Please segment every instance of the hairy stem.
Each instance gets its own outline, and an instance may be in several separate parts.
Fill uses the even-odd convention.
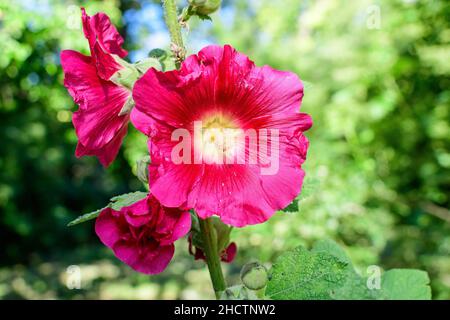
[[[177,70],[180,66],[182,61],[184,60],[186,52],[184,47],[183,42],[181,31],[181,27],[178,20],[177,8],[175,0],[161,0],[164,8],[164,15],[165,21],[169,31],[171,40],[171,49],[175,58],[175,63]]]
[[[226,286],[221,266],[220,258],[217,245],[217,235],[212,222],[211,218],[203,219],[199,218],[200,229],[203,239],[203,249],[206,259],[210,276],[215,294],[217,299],[219,299],[222,292],[225,290]]]

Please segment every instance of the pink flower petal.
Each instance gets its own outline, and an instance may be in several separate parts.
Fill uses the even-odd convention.
[[[154,274],[162,272],[166,267],[170,261],[174,253],[174,247],[173,243],[178,239],[186,234],[190,230],[191,220],[189,212],[173,208],[163,208],[153,195],[149,194],[147,197],[128,206],[123,207],[118,211],[108,208],[103,210],[97,219],[95,227],[96,233],[104,244],[112,249],[117,257],[137,271],[147,274]]]
[[[291,72],[279,71],[267,66],[257,67],[244,55],[237,52],[230,46],[208,46],[195,55],[188,57],[180,69],[165,73],[151,69],[134,85],[133,96],[136,106],[131,119],[138,129],[149,136],[149,148],[152,160],[149,170],[149,184],[154,195],[165,206],[180,206],[194,209],[201,218],[219,214],[223,222],[237,227],[264,222],[275,212],[287,206],[300,192],[304,174],[301,165],[305,161],[308,144],[302,133],[312,126],[311,116],[299,112],[303,94],[303,86],[299,78]],[[279,167],[270,175],[261,174],[263,169],[268,169],[268,165],[263,163],[269,155],[258,155],[259,163],[231,164],[177,164],[172,162],[171,152],[176,143],[171,138],[171,133],[176,129],[182,128],[193,134],[193,123],[211,115],[224,114],[232,119],[232,124],[240,129],[277,130],[279,141],[269,136],[269,144],[277,147]]]
[[[95,232],[99,237],[103,244],[104,244],[108,247],[112,248],[115,243],[121,239],[121,235],[123,234],[124,230],[123,226],[121,226],[120,221],[111,214],[112,209],[106,207],[100,214],[96,220],[95,227]]]
[[[122,208],[121,210],[126,220],[131,226],[136,227],[140,227],[150,222],[151,218],[149,214],[150,209],[148,203],[148,198],[143,198],[145,199],[140,200],[133,204],[127,207]]]
[[[116,85],[111,82],[105,81],[99,78],[96,73],[96,69],[91,58],[74,51],[68,50],[64,50],[61,54],[61,62],[65,75],[64,83],[77,104],[79,104],[80,109],[73,114],[73,122],[79,141],[76,154],[77,156],[88,155],[94,155],[98,156],[103,165],[107,165],[115,158],[125,135],[127,126],[129,119],[129,115],[117,116],[130,95],[129,91]]]
[[[198,184],[189,193],[187,206],[195,208],[196,213],[202,218],[206,218],[212,215],[219,215],[221,219],[224,223],[237,227],[261,223],[269,219],[272,214],[280,208],[274,208],[270,198],[278,196],[277,190],[273,190],[271,194],[267,194],[263,188],[260,179],[259,168],[245,165],[228,165],[223,167],[219,167],[214,165],[207,165],[205,170]]]
[[[151,275],[160,273],[165,270],[165,269],[173,257],[175,248],[173,244],[158,247],[154,250],[144,250],[141,254],[134,245],[123,241],[119,241],[114,245],[113,249],[116,256],[122,261],[138,272]]]
[[[82,8],[82,18],[83,30],[85,35],[88,40],[91,47],[93,47],[95,43],[98,43],[103,51],[110,54],[115,54],[122,58],[126,56],[128,52],[122,48],[124,40],[117,31],[107,15],[103,13],[98,13],[91,17],[87,15],[85,10],[86,9]]]
[[[237,253],[237,247],[236,243],[233,242],[228,245],[228,246],[222,254],[221,256],[221,260],[227,263],[231,263],[234,259]]]
[[[121,47],[124,41],[106,14],[102,13],[98,13],[91,17],[87,15],[84,8],[82,8],[82,21],[84,34],[89,43],[91,53],[96,65],[98,75],[103,79],[108,80],[116,72],[123,67],[113,58],[112,53],[122,58],[127,55],[127,51]]]
[[[161,240],[161,244],[172,243],[186,235],[190,231],[191,227],[191,217],[189,211],[183,211],[180,215],[180,210],[176,208],[164,208],[164,218],[163,222],[158,226],[157,231],[159,233],[166,234],[169,236]]]
[[[91,149],[86,147],[82,145],[80,141],[78,142],[75,154],[77,157],[86,156],[96,156],[99,160],[101,164],[105,167],[109,166],[117,156],[123,140],[126,135],[127,131],[127,125],[124,125],[121,129],[115,136],[112,140],[100,148],[96,149]]]

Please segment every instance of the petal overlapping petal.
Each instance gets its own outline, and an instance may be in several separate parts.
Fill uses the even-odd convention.
[[[117,258],[127,264],[135,270],[147,274],[156,274],[161,272],[166,268],[173,256],[174,252],[174,242],[188,233],[191,225],[191,220],[189,212],[175,208],[167,208],[162,206],[153,195],[149,194],[147,197],[117,211],[111,208],[105,208],[100,214],[96,221],[95,230],[101,241],[108,247],[112,249]]]
[[[272,214],[288,205],[300,193],[304,174],[301,166],[306,157],[308,142],[302,133],[311,127],[312,123],[310,116],[299,111],[303,93],[303,86],[299,78],[291,72],[279,71],[267,66],[258,67],[244,55],[229,46],[208,46],[195,55],[188,57],[179,70],[162,73],[151,68],[136,84],[132,94],[137,106],[131,117],[136,127],[150,137],[149,145],[152,161],[150,168],[150,187],[154,195],[165,205],[193,208],[202,219],[214,215],[219,215],[224,223],[239,227],[266,221]],[[267,137],[267,146],[276,146],[272,152],[277,153],[278,164],[273,174],[262,174],[262,169],[271,169],[265,162],[237,164],[174,163],[171,152],[176,144],[171,135],[175,129],[183,128],[193,134],[193,123],[216,114],[225,118],[224,122],[243,130],[253,129],[257,130],[276,131],[276,137]],[[271,155],[258,155],[258,160],[267,160]]]

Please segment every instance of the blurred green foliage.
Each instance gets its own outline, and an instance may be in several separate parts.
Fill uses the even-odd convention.
[[[406,0],[387,1],[300,0],[260,1],[228,0],[220,11],[212,15],[213,23],[192,19],[186,39],[189,48],[195,48],[194,39],[232,45],[246,54],[259,65],[268,64],[278,69],[295,71],[306,83],[302,111],[312,114],[314,125],[307,135],[311,143],[305,169],[307,173],[303,195],[283,213],[278,213],[267,223],[233,231],[231,236],[238,244],[238,256],[232,264],[226,267],[230,284],[238,283],[240,266],[253,259],[270,264],[282,251],[329,237],[343,244],[356,267],[364,276],[367,266],[377,264],[385,268],[417,268],[429,271],[434,299],[450,299],[450,25],[450,4],[446,1]],[[177,245],[177,254],[165,273],[151,278],[137,274],[116,261],[108,250],[100,246],[89,223],[68,229],[64,225],[78,215],[104,206],[112,195],[142,189],[141,185],[128,168],[135,170],[135,161],[146,152],[145,137],[131,129],[122,152],[114,164],[105,171],[94,158],[75,159],[74,154],[76,139],[70,122],[72,113],[76,108],[62,84],[63,77],[59,63],[59,50],[68,48],[88,52],[87,44],[82,35],[77,1],[64,2],[53,0],[17,1],[0,0],[0,137],[2,144],[0,157],[0,298],[212,298],[205,266],[187,255],[187,245],[182,239]],[[126,25],[120,21],[121,14],[152,1],[123,0],[85,3],[89,13],[107,12],[125,35],[133,21]],[[65,285],[66,267],[72,264],[81,265],[83,277],[82,290],[68,290]],[[139,48],[150,31],[144,30],[125,43],[131,50]]]

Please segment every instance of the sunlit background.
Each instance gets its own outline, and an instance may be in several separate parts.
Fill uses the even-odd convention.
[[[232,231],[232,239],[238,243],[238,257],[226,269],[229,284],[237,283],[240,267],[247,262],[256,259],[269,265],[283,251],[299,245],[309,245],[317,239],[331,238],[343,245],[361,273],[365,274],[367,266],[375,264],[383,268],[406,267],[423,269],[429,272],[434,299],[450,299],[450,89],[450,7],[448,1],[390,0],[355,1],[335,0],[227,0],[213,17],[213,22],[193,18],[184,33],[188,51],[194,53],[206,44],[230,44],[247,55],[259,65],[268,64],[278,69],[296,72],[306,83],[302,111],[312,114],[315,126],[307,134],[311,144],[305,168],[307,176],[303,193],[296,202],[264,224]],[[110,251],[101,245],[94,232],[92,222],[69,228],[65,224],[80,214],[103,207],[111,196],[144,188],[134,174],[136,160],[146,153],[145,137],[131,128],[118,159],[106,170],[93,158],[74,158],[76,139],[70,117],[76,107],[64,87],[59,55],[61,49],[73,49],[88,53],[88,46],[81,29],[79,5],[85,5],[88,14],[105,11],[119,27],[132,61],[144,58],[153,47],[168,48],[169,42],[159,2],[146,0],[87,1],[35,0],[0,0],[0,299],[102,299],[213,298],[205,265],[189,256],[185,238],[178,242],[176,256],[164,274],[150,277],[138,274],[116,260]],[[67,287],[71,264],[81,271],[81,289]]]

